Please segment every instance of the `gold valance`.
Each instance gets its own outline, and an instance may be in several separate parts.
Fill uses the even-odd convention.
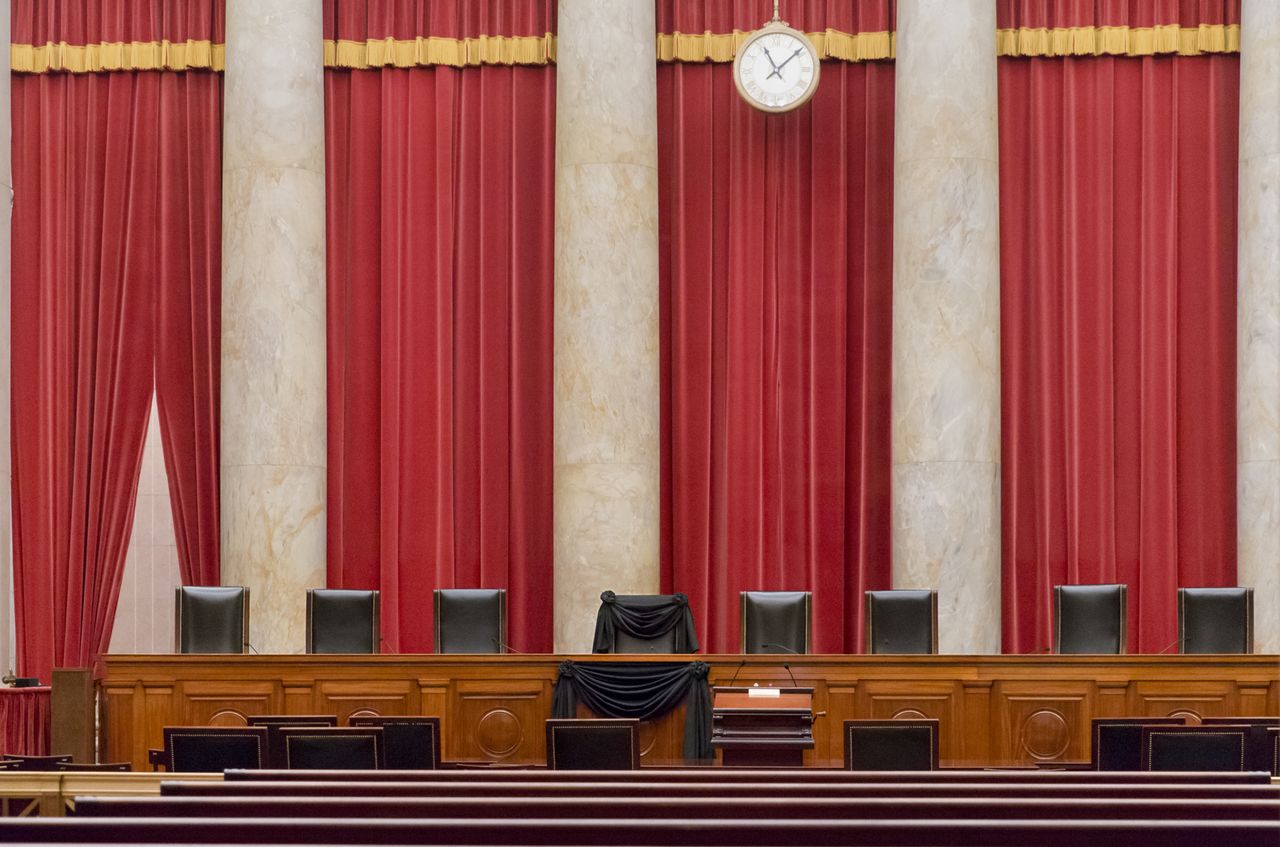
[[[37,45],[11,43],[11,69],[16,72],[29,73],[63,72],[80,73],[109,71],[152,70],[181,71],[191,69],[224,70],[225,45],[204,40],[172,42],[166,40],[150,42],[107,42],[84,45],[73,45],[62,42]]]
[[[1203,24],[1197,27],[1181,27],[1177,23],[1143,28],[1131,27],[1025,28],[997,30],[997,56],[1024,57],[1097,56],[1106,55],[1141,56],[1168,54],[1197,55],[1208,53],[1238,53],[1240,49],[1240,24]]]
[[[733,62],[739,45],[752,33],[738,30],[728,33],[665,33],[657,35],[657,57],[660,62]],[[873,32],[851,33],[828,29],[824,31],[808,33],[821,59],[835,59],[852,62],[894,58],[896,35],[891,32]]]
[[[325,39],[324,44],[324,63],[326,67],[362,69],[385,67],[407,67],[441,65],[453,67],[488,65],[544,65],[555,63],[556,42],[554,34],[546,33],[540,36],[482,36],[460,39],[437,37],[422,37],[400,40],[391,38],[360,41]]]

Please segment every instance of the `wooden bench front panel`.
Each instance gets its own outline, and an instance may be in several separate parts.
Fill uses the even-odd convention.
[[[1080,761],[1089,758],[1089,730],[1092,717],[1184,715],[1194,722],[1205,716],[1280,714],[1280,660],[1275,656],[1035,656],[791,656],[787,661],[798,685],[814,687],[814,750],[805,752],[807,765],[839,765],[843,759],[841,729],[845,719],[926,717],[940,720],[943,766],[1031,765],[1037,762]],[[532,655],[474,656],[123,655],[106,657],[107,672],[101,682],[105,760],[133,762],[135,769],[146,769],[146,748],[160,746],[165,725],[242,725],[251,714],[336,714],[344,725],[350,715],[438,715],[442,718],[443,752],[446,760],[515,764],[540,763],[545,760],[544,720],[550,716],[553,685],[562,656]],[[697,657],[711,664],[711,684],[728,684],[737,670],[736,684],[793,686],[790,676],[774,656],[746,657],[728,655]],[[683,707],[641,726],[642,763],[649,765],[682,763]],[[669,661],[689,658],[662,656],[573,656],[574,661]]]

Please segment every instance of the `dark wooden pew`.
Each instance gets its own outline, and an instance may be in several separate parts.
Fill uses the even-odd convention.
[[[543,769],[457,770],[417,771],[229,770],[225,774],[227,781],[246,780],[367,781],[445,783],[492,779],[496,781],[537,783],[566,782],[624,783],[637,781],[675,783],[801,783],[912,782],[927,783],[964,782],[1032,783],[1036,784],[1105,782],[1124,784],[1269,784],[1271,776],[1264,772],[1119,772],[1020,770],[958,770],[879,772],[808,769],[768,770],[709,768],[643,769],[636,771],[556,771]]]
[[[0,820],[0,843],[93,843],[385,845],[560,845],[566,847],[744,847],[1007,847],[1201,847],[1220,844],[1235,847],[1274,847],[1280,839],[1280,823],[1254,821],[1071,820],[1018,821],[962,820],[883,820],[871,821],[618,819],[602,823],[598,820],[318,819],[314,818],[246,819],[193,818],[183,819],[77,818]]]
[[[1099,796],[1120,796],[1136,799],[1229,799],[1280,800],[1280,785],[1250,784],[1127,784],[1111,782],[1083,783],[959,783],[863,782],[841,783],[689,783],[633,782],[629,783],[561,782],[530,783],[487,780],[456,782],[218,781],[184,781],[177,779],[160,783],[161,796],[219,797],[242,796],[439,797],[581,797],[614,798],[616,802],[645,797],[732,798],[764,796],[775,797],[824,798],[847,797],[1013,797],[1080,798]]]
[[[605,826],[621,814],[630,819],[699,820],[709,818],[826,821],[886,819],[1025,820],[1055,819],[1268,821],[1280,825],[1280,804],[1273,800],[1133,799],[1099,795],[1082,799],[985,797],[913,798],[892,797],[823,799],[758,797],[740,798],[630,798],[623,804],[612,798],[567,797],[563,798],[259,797],[81,797],[76,799],[76,817],[259,818],[367,818],[594,820]]]

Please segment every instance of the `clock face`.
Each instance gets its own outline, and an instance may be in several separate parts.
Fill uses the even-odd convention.
[[[805,35],[787,27],[770,25],[752,35],[740,49],[734,63],[735,81],[742,96],[754,107],[771,112],[782,112],[798,107],[807,101],[816,89],[820,67],[815,49]]]

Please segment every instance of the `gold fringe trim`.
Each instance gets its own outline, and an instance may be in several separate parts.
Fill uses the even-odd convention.
[[[456,67],[487,65],[547,65],[555,62],[556,42],[554,33],[546,33],[541,36],[483,36],[461,39],[421,36],[414,39],[398,40],[391,38],[362,41],[325,39],[324,44],[324,63],[325,67],[362,69],[386,67],[407,67],[441,65]]]
[[[224,70],[226,45],[213,43],[207,40],[199,41],[171,42],[166,40],[155,42],[107,42],[84,45],[72,45],[64,42],[39,45],[11,44],[11,71],[25,73],[69,72],[74,73],[135,70],[157,70],[180,71],[192,69]]]
[[[1118,27],[1038,28],[997,29],[997,56],[1017,57],[1097,56],[1106,55],[1143,56],[1164,54],[1197,55],[1208,53],[1238,53],[1240,49],[1240,24],[1208,24],[1183,28],[1176,24],[1142,28]]]
[[[752,32],[736,30],[731,33],[666,33],[657,35],[657,56],[659,62],[733,62],[739,47]],[[855,62],[895,58],[896,34],[892,32],[871,32],[851,33],[828,29],[824,31],[808,33],[821,59],[834,59]]]

